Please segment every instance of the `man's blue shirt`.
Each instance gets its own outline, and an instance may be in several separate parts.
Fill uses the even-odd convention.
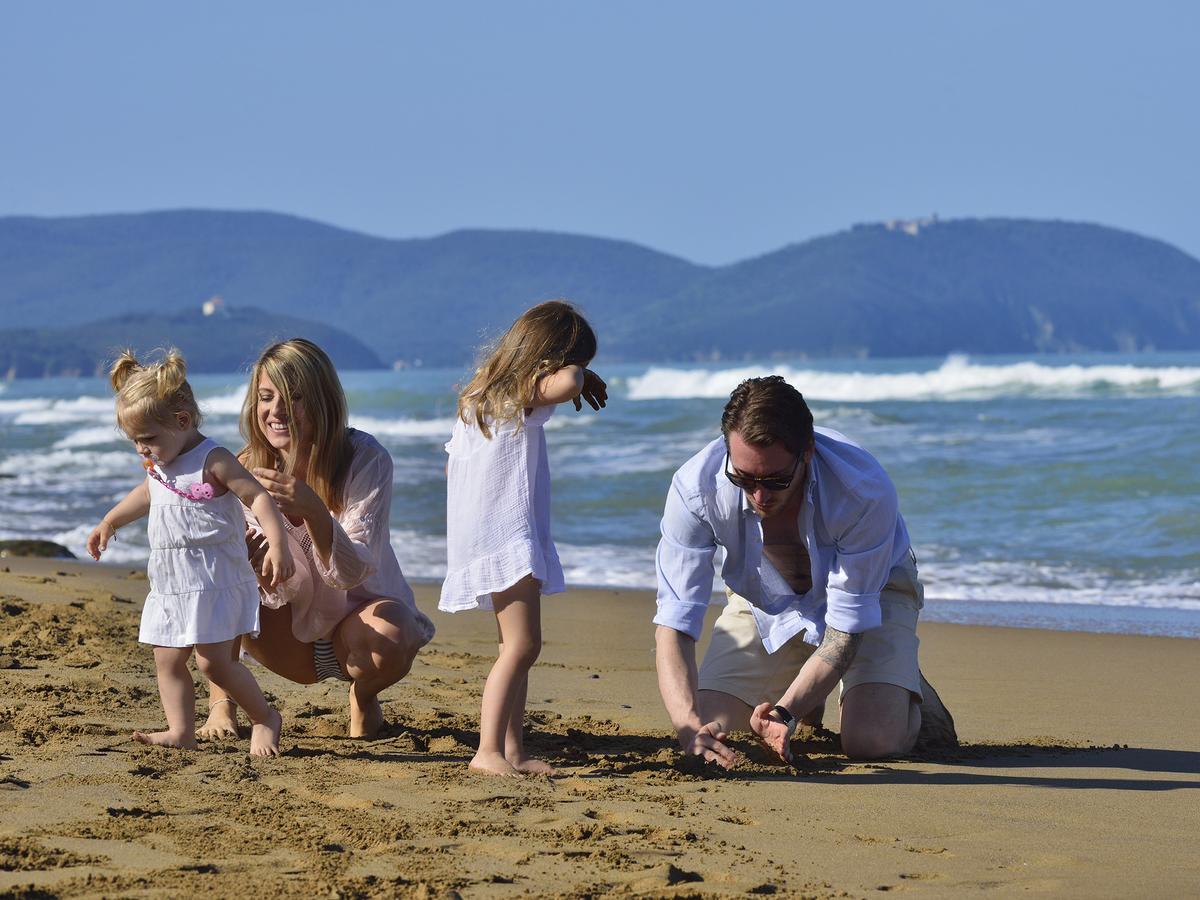
[[[726,586],[750,602],[765,649],[772,653],[803,630],[806,643],[819,644],[827,625],[848,633],[859,633],[881,625],[879,597],[892,569],[909,555],[910,542],[891,480],[871,455],[836,431],[816,428],[813,459],[802,489],[804,500],[799,517],[799,530],[810,557],[813,588],[805,596],[796,595],[763,554],[762,525],[743,493],[724,476],[726,448],[723,438],[714,440],[676,471],[667,497],[656,558],[658,589],[656,622],[699,639],[713,589],[715,552],[719,546],[726,551],[721,574]]]

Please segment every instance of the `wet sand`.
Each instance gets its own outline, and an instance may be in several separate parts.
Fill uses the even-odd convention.
[[[0,569],[0,897],[335,896],[339,897],[736,896],[874,897],[894,891],[932,896],[1194,896],[1200,893],[1200,641],[922,624],[922,666],[954,713],[964,746],[954,754],[863,764],[840,758],[833,734],[814,733],[799,748],[808,754],[793,772],[775,768],[745,739],[746,762],[732,773],[703,772],[681,764],[657,694],[653,665],[652,597],[646,592],[575,590],[544,603],[545,649],[529,686],[529,746],[561,769],[556,778],[498,779],[469,774],[482,682],[494,656],[495,626],[490,614],[438,615],[432,586],[418,588],[419,601],[440,629],[406,680],[383,695],[390,728],[376,741],[347,739],[345,684],[293,685],[256,666],[252,669],[285,718],[282,758],[250,759],[247,740],[207,742],[193,752],[142,747],[129,733],[162,725],[150,651],[135,642],[146,582],[142,571],[59,561],[4,559]],[[833,702],[825,724],[837,730]]]

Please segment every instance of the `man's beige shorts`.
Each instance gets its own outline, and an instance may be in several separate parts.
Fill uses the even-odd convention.
[[[790,685],[804,663],[817,648],[803,642],[803,632],[772,654],[768,654],[763,646],[749,603],[742,597],[730,591],[727,606],[714,624],[712,638],[699,671],[699,689],[720,691],[732,695],[753,707],[763,702],[775,702]],[[841,682],[841,695],[859,684],[870,683],[894,684],[910,691],[918,700],[922,699],[918,661],[917,619],[923,604],[923,589],[914,566],[910,564],[893,568],[888,584],[881,593],[882,625],[866,632],[850,667]]]

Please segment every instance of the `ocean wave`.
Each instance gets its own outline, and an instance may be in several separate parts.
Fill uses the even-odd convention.
[[[454,426],[454,418],[419,419],[401,418],[392,419],[364,416],[351,416],[350,423],[353,427],[378,437],[401,438],[438,438],[448,441]]]
[[[1166,578],[1124,577],[1084,567],[1017,561],[975,561],[961,563],[922,559],[921,576],[928,598],[936,600],[1058,604],[1077,604],[1102,607],[1128,607],[1200,611],[1200,572],[1177,572]]]
[[[725,398],[745,378],[779,373],[811,400],[839,402],[872,402],[890,400],[981,400],[1004,396],[1034,396],[1050,398],[1066,398],[1103,394],[1127,397],[1200,394],[1200,367],[1146,367],[1129,365],[1051,366],[1033,362],[1002,364],[975,364],[966,356],[955,355],[947,358],[937,369],[921,372],[882,373],[825,371],[787,366],[748,366],[717,370],[652,367],[644,374],[627,379],[629,400],[705,398]]]
[[[15,475],[20,480],[26,477],[41,478],[48,475],[71,474],[75,479],[91,479],[128,472],[131,488],[144,473],[135,453],[131,451],[85,451],[69,448],[60,448],[47,451],[39,451],[18,453],[0,461],[0,473]]]
[[[202,413],[207,416],[239,416],[241,412],[246,393],[245,388],[239,388],[229,392],[209,397],[198,397],[197,401]]]
[[[110,542],[101,558],[102,562],[110,564],[116,563],[145,566],[149,558],[149,547],[145,538],[144,523],[136,523],[132,526],[122,530],[117,539]],[[48,539],[65,547],[82,559],[90,559],[86,549],[87,541],[96,523],[86,523],[50,535]]]
[[[115,443],[128,442],[127,438],[115,424],[108,426],[97,426],[85,428],[71,433],[56,442],[52,445],[54,450],[104,445]]]
[[[42,398],[0,402],[0,414],[15,412],[13,424],[22,426],[70,423],[85,421],[115,421],[115,405],[112,397],[81,396],[71,400],[57,400]]]

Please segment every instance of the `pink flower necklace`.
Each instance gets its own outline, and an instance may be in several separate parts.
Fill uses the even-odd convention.
[[[214,496],[214,490],[212,485],[207,483],[192,483],[186,490],[181,490],[175,486],[174,481],[169,482],[155,469],[159,461],[157,455],[151,458],[144,460],[143,465],[148,475],[176,495],[198,502],[212,500]]]

